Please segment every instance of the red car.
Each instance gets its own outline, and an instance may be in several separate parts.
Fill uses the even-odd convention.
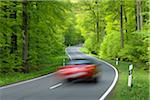
[[[59,71],[58,69],[57,73],[59,77],[68,81],[70,81],[78,79],[90,80],[94,82],[97,82],[98,80],[98,72],[97,65],[90,62],[92,61],[88,60],[83,59],[85,60],[83,60],[80,59],[76,60],[72,60],[68,63],[70,64],[59,68]]]

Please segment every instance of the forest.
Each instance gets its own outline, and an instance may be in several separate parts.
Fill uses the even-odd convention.
[[[120,58],[120,60],[124,60],[124,61],[144,63],[148,64],[148,54],[150,54],[149,47],[149,38],[150,34],[149,27],[149,5],[148,7],[149,2],[148,1],[134,0],[129,0],[131,1],[125,0],[120,1],[118,0],[117,1],[111,0],[105,1],[87,2],[83,2],[81,3],[82,7],[80,10],[81,13],[77,14],[77,27],[81,30],[81,34],[85,37],[85,42],[84,44],[87,49],[91,52],[92,51],[97,54],[100,58],[105,59],[111,59]]]
[[[30,70],[38,69],[38,65],[46,64],[50,64],[53,58],[62,54],[65,53],[65,47],[69,45],[73,45],[77,43],[81,40],[82,42],[81,36],[79,32],[75,30],[74,23],[74,16],[72,13],[72,4],[68,2],[48,1],[43,2],[39,1],[28,1],[24,0],[23,2],[19,1],[4,1],[0,2],[1,13],[0,26],[0,59],[0,71],[1,73],[20,72],[27,72]]]
[[[80,0],[61,0],[39,1],[18,0],[14,1],[1,1],[0,4],[0,69],[0,73],[4,74],[9,73],[17,72],[22,73],[27,73],[33,70],[38,70],[39,66],[45,64],[49,64],[54,63],[54,58],[61,55],[65,55],[65,47],[83,43],[85,48],[87,48],[89,52],[98,55],[102,59],[114,59],[118,58],[122,61],[126,61],[136,63],[141,63],[148,66],[150,63],[150,30],[149,7],[150,1],[146,0]],[[148,69],[148,67],[145,68]]]

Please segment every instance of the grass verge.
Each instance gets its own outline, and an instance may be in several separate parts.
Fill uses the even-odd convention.
[[[117,83],[114,89],[111,93],[108,98],[108,100],[148,100],[150,99],[149,90],[150,85],[149,80],[149,72],[148,70],[144,70],[145,66],[146,66],[145,64],[141,65],[140,66],[136,64],[136,66],[132,65],[134,66],[133,71],[133,77],[132,81],[133,85],[132,88],[128,88],[127,84],[128,82],[128,70],[129,62],[122,62],[124,61],[119,62],[119,65],[115,65],[115,61],[111,60],[109,60],[103,59],[106,61],[116,67],[119,73],[119,78]],[[86,53],[90,54],[91,55],[87,49],[85,48],[81,48],[80,51]],[[95,54],[94,56],[98,58]],[[93,54],[92,55],[93,57]]]
[[[108,99],[113,100],[149,100],[149,71],[143,69],[144,65],[140,67],[137,68],[136,66],[134,67],[133,72],[133,78],[132,82],[133,84],[132,88],[128,88],[127,84],[128,82],[128,69],[129,63],[127,62],[120,62],[119,65],[115,65],[115,61],[109,60],[105,60],[115,66],[118,70],[119,74],[118,84],[117,82],[116,86],[112,92]]]
[[[83,47],[79,49],[81,50],[79,51],[89,54],[90,52],[87,48]]]
[[[17,72],[6,74],[0,74],[0,86],[3,86],[8,85],[14,83],[20,82],[26,80],[32,79],[38,77],[51,73],[57,70],[59,66],[62,66],[63,60],[63,58],[66,58],[66,56],[60,56],[58,57],[53,59],[53,64],[51,65],[45,65],[41,66],[39,70],[30,71],[29,73],[21,73]]]

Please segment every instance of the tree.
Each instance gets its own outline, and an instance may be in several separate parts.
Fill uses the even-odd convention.
[[[95,3],[95,0],[94,1],[84,2],[82,2],[82,1],[78,4],[83,6],[82,7],[80,11],[81,12],[77,14],[78,16],[77,23],[78,21],[78,26],[81,31],[81,32],[85,39],[85,43],[84,44],[89,50],[90,51],[97,51],[99,55],[100,58],[114,59],[118,57],[122,60],[130,61],[135,62],[147,63],[148,59],[147,60],[148,54],[146,53],[147,51],[148,53],[146,45],[147,45],[146,39],[147,41],[148,25],[149,21],[148,16],[148,7],[147,9],[148,2],[146,1],[136,0],[136,3],[135,1],[121,0],[116,0],[100,1]],[[99,38],[101,42],[100,43],[96,43],[97,38]],[[141,31],[140,32],[136,32],[135,26],[139,28],[137,29]],[[100,21],[97,21],[97,17],[98,19]],[[106,35],[101,35],[104,33]],[[136,6],[136,11],[135,8],[135,4]],[[96,34],[99,32],[99,35]],[[136,15],[136,17],[134,16],[132,15]],[[137,16],[138,14],[138,18],[137,20]]]
[[[124,39],[123,26],[123,2],[121,0],[120,7],[120,30],[121,36],[120,34],[121,38],[120,41],[121,39],[121,48],[124,48]]]
[[[25,72],[28,72],[28,60],[27,62],[28,58],[28,21],[27,8],[27,4],[28,4],[27,0],[23,0],[22,4],[23,6],[23,14],[22,12],[23,16],[23,66],[25,70]]]
[[[136,28],[139,32],[141,30],[142,26],[142,21],[141,8],[141,0],[136,0],[136,27],[138,28]]]
[[[71,13],[70,7],[70,3],[65,1],[47,1],[43,2],[39,1],[31,1],[23,0],[22,2],[18,1],[12,2],[14,1],[4,1],[0,2],[0,6],[2,13],[0,14],[1,18],[0,23],[1,27],[0,28],[1,29],[0,36],[0,57],[4,59],[0,59],[0,72],[4,73],[17,72],[28,72],[31,70],[37,70],[41,69],[38,66],[42,64],[51,64],[53,63],[53,59],[58,55],[62,55],[65,51],[64,38],[69,29],[68,26],[73,22],[68,23],[69,13]]]
[[[96,53],[98,53],[98,49],[99,49],[104,37],[106,32],[105,29],[105,24],[106,26],[105,19],[104,20],[105,13],[102,11],[106,8],[103,4],[103,1],[94,0],[92,1],[83,1],[79,2],[78,6],[81,6],[80,10],[79,8],[76,9],[79,9],[77,15],[77,24],[78,22],[77,26],[79,30],[80,30],[82,34],[85,39],[85,46],[91,50]],[[89,38],[93,38],[94,39],[89,39]],[[88,46],[89,45],[91,46]]]

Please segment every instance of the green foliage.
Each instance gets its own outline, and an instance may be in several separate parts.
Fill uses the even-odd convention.
[[[140,68],[134,65],[132,66],[134,66],[133,73],[133,80],[132,78],[133,87],[131,89],[127,87],[128,79],[128,69],[129,63],[127,62],[123,62],[121,61],[118,66],[115,65],[115,61],[109,60],[108,62],[115,66],[116,66],[117,70],[118,68],[119,74],[119,78],[115,88],[114,89],[112,93],[108,98],[108,99],[113,100],[128,100],[126,99],[135,100],[148,100],[149,96],[149,72],[142,69],[142,68],[147,65],[143,64],[141,65],[142,67]]]
[[[123,59],[128,59],[130,61],[136,62],[140,62],[147,63],[148,61],[148,43],[147,39],[148,39],[149,32],[142,31],[140,32],[134,32],[128,35],[128,38],[125,44],[125,47],[119,52],[119,56]]]
[[[119,56],[120,60],[122,60],[150,64],[148,55],[150,54],[149,45],[149,36],[150,32],[149,27],[150,27],[148,13],[149,15],[149,5],[148,7],[149,2],[144,0],[145,1],[141,1],[141,14],[143,19],[142,20],[142,30],[140,31],[136,31],[137,28],[136,23],[137,25],[136,12],[136,2],[134,1],[130,1],[126,0],[122,1],[116,0],[108,0],[100,1],[92,0],[94,1],[89,1],[87,2],[81,1],[78,3],[78,7],[80,7],[77,14],[76,13],[77,21],[77,27],[81,32],[83,36],[85,39],[84,46],[91,52],[95,51],[99,56],[101,58],[114,59]],[[124,48],[121,48],[120,24],[120,6],[121,2],[123,5],[123,23],[124,43]],[[97,23],[99,24],[98,29],[97,27]]]
[[[92,53],[98,54],[102,58],[106,58],[113,59],[118,57],[122,60],[145,63],[150,64],[148,55],[150,54],[149,41],[149,32],[150,34],[149,27],[150,27],[149,20],[149,1],[142,1],[142,8],[143,26],[141,31],[137,32],[136,29],[135,5],[135,1],[130,1],[126,0],[122,1],[123,5],[123,20],[124,44],[124,48],[121,49],[120,36],[120,8],[121,0],[108,0],[100,1],[95,0],[84,2],[86,1],[79,1],[76,3],[72,3],[67,0],[61,1],[53,0],[55,1],[28,1],[27,7],[28,21],[28,41],[29,45],[28,50],[28,66],[32,68],[37,65],[44,64],[50,64],[55,56],[59,55],[64,54],[65,47],[71,45],[75,45],[84,41],[84,46]],[[22,52],[23,48],[22,23],[22,14],[23,10],[22,7],[22,3],[18,1],[0,1],[0,8],[1,12],[0,15],[1,19],[0,20],[0,57],[3,59],[0,59],[0,72],[7,73],[7,72],[22,71],[22,59],[23,55]]]
[[[130,34],[127,35],[128,38],[127,39],[125,42],[125,45],[123,49],[120,48],[120,41],[119,36],[120,38],[120,33],[115,31],[111,33],[106,36],[102,44],[101,45],[100,53],[99,54],[100,58],[104,58],[115,59],[117,57],[121,58],[122,60],[126,60],[134,62],[137,62],[148,63],[148,37],[149,33],[147,32],[142,31],[140,32],[134,32]]]
[[[96,40],[95,42],[96,36],[93,32],[90,33],[88,33],[88,37],[87,37],[85,42],[84,45],[85,47],[91,51],[97,51],[99,47],[99,43],[98,45]]]
[[[88,49],[86,48],[82,48],[84,47],[80,48],[80,51],[84,53],[89,54],[90,53]]]
[[[75,31],[75,29],[72,30],[74,31],[70,31],[71,28],[74,28],[72,21],[74,19],[68,20],[66,19],[70,18],[71,12],[71,6],[69,2],[61,1],[43,1],[45,2],[37,1],[28,1],[27,5],[28,25],[28,66],[31,70],[38,69],[38,65],[45,64],[51,64],[54,57],[57,56],[61,55],[65,53],[65,49],[64,38],[69,32],[75,36],[73,33],[76,33],[80,35],[80,33]],[[1,32],[0,33],[0,57],[3,59],[0,59],[0,72],[4,73],[8,73],[16,71],[18,72],[22,72],[23,71],[22,64],[22,55],[23,45],[22,26],[22,22],[23,18],[22,13],[23,11],[22,6],[22,2],[16,1],[2,1],[0,4],[1,11],[0,18],[1,16],[0,23],[0,28]],[[10,17],[13,13],[16,17]],[[77,43],[78,40],[72,40],[76,43]],[[14,40],[13,36],[14,36],[18,37]],[[72,27],[67,27],[71,25],[72,23]],[[14,46],[14,42],[16,43]]]
[[[3,58],[1,59],[0,60],[0,73],[4,73],[18,71],[22,68],[21,65],[21,57],[17,55],[19,55],[22,53],[16,50],[17,49],[13,50],[13,54],[12,51],[13,47],[12,42],[13,42],[12,38],[13,34],[18,36],[19,37],[21,32],[20,27],[21,23],[19,19],[18,18],[20,17],[21,5],[19,2],[8,2],[3,1],[1,2],[0,3],[0,8],[1,12],[0,17],[1,18],[0,21],[0,27],[1,25],[0,30],[1,30],[0,35],[0,58]],[[18,43],[21,41],[17,38]],[[16,14],[17,17],[15,17]],[[17,11],[16,9],[17,7]],[[12,16],[13,14],[14,16]],[[19,46],[18,47],[19,49]]]
[[[65,39],[65,45],[67,46],[74,45],[78,44],[83,43],[84,40],[82,36],[81,37],[81,33],[80,33],[72,26],[70,26],[67,33],[66,33],[64,37]]]
[[[90,49],[90,51],[98,52],[100,45],[101,41],[102,42],[104,34],[105,34],[104,29],[103,23],[104,24],[106,23],[104,22],[102,17],[101,17],[102,15],[98,12],[99,8],[100,7],[102,6],[100,2],[97,3],[99,4],[95,4],[95,1],[90,1],[86,2],[82,1],[80,2],[79,2],[77,7],[79,7],[77,11],[76,18],[78,19],[76,20],[77,26],[76,26],[78,30],[80,30],[81,33],[85,40],[85,47],[89,49]]]
[[[64,53],[63,55],[60,55],[56,57],[51,58],[51,63],[49,64],[44,64],[36,66],[34,66],[30,67],[30,73],[26,73],[26,74],[18,72],[9,73],[5,73],[5,74],[0,73],[0,78],[1,76],[0,81],[0,86],[6,85],[22,81],[27,80],[34,78],[39,77],[43,75],[48,74],[57,70],[60,65],[61,67],[63,63],[63,59],[67,59],[67,57]],[[38,70],[37,68],[38,66]]]
[[[101,48],[99,54],[100,58],[108,58],[112,59],[118,57],[118,53],[120,50],[120,40],[119,36],[120,38],[120,33],[116,31],[113,31],[113,32],[107,35],[104,39],[103,43],[101,44]]]
[[[64,43],[66,46],[80,44],[81,42],[82,44],[84,40],[82,36],[81,35],[80,31],[77,29],[76,24],[77,24],[76,21],[77,19],[75,15],[76,15],[76,5],[72,4],[69,5],[71,5],[70,9],[71,7],[71,11],[69,12],[67,18],[66,16],[67,22],[67,31],[65,33],[64,39]]]

